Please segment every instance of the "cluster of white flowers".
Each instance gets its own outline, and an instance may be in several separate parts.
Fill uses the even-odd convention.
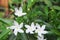
[[[33,33],[38,33],[38,34],[40,37],[44,34],[49,33],[43,29],[45,29],[45,25],[44,24],[41,28],[40,26],[37,22],[35,26],[33,21],[31,24],[31,27],[30,25],[26,25],[24,26],[28,29],[26,29],[26,33],[35,34]],[[23,33],[25,32],[21,29],[23,27],[23,23],[20,24],[20,25],[15,21],[14,20],[14,25],[10,27],[8,27],[6,28],[14,29],[14,33],[16,36],[18,32]]]
[[[45,25],[40,26],[37,22],[35,25],[33,21],[31,24],[32,25],[26,25],[28,24],[24,25],[26,29],[26,31],[25,32],[28,33],[32,34],[37,33],[38,35],[38,40],[44,40],[42,39],[46,40],[43,38],[43,34],[49,33],[43,29],[45,29]],[[16,36],[18,32],[20,33],[24,33],[24,32],[23,28],[22,30],[23,26],[23,22],[19,24],[15,21],[14,20],[14,24],[11,26],[6,28],[14,30],[13,32]],[[22,13],[22,7],[18,8],[20,9],[15,8],[15,13],[14,14],[19,17],[26,15],[26,13]],[[40,37],[41,37],[41,38],[40,39]]]

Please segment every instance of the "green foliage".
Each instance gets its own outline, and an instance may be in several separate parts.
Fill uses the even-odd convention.
[[[48,39],[46,40],[60,40],[60,0],[27,0],[27,3],[23,3],[23,12],[26,12],[28,14],[26,16],[22,17],[15,17],[15,20],[19,23],[24,22],[24,24],[30,24],[31,22],[35,22],[41,24],[41,25],[45,24],[46,26],[46,30],[50,31],[49,32],[45,37]],[[0,30],[4,31],[0,34],[0,39],[5,40],[6,39],[7,40],[8,36],[8,34],[10,31],[11,30],[6,30],[6,26],[10,26],[12,22],[11,20],[5,19],[7,20],[3,19],[0,18],[0,26],[3,28],[0,28]],[[37,40],[36,35],[24,34],[26,33],[22,34],[19,34],[18,32],[18,35],[15,40],[36,40],[36,38]],[[10,4],[11,8],[13,8],[15,7],[11,4],[13,3],[16,2],[18,2],[15,4],[21,3],[19,2],[23,2],[21,1],[13,0],[12,3],[11,3]],[[11,39],[13,40],[13,38]],[[29,35],[29,36],[28,37],[28,35]]]
[[[6,26],[11,26],[12,25],[12,21],[10,19],[10,21],[7,19],[0,18],[0,40],[7,40],[10,30],[11,29],[7,29]]]

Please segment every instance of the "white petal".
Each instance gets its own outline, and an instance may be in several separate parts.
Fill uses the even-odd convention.
[[[45,38],[44,40],[46,40]]]
[[[43,40],[40,36],[36,37],[39,39],[37,40]]]
[[[19,15],[19,10],[16,10],[14,14],[17,16]]]
[[[38,29],[37,30],[36,28],[35,33],[38,33]]]
[[[40,38],[41,37],[37,36],[38,39],[36,40],[40,40]]]
[[[39,31],[38,36],[42,37],[42,35]]]
[[[46,31],[42,31],[42,35],[43,34],[49,33]]]
[[[19,10],[22,14],[22,7],[20,7]]]
[[[15,8],[15,12],[19,11],[18,10],[18,8]]]
[[[26,33],[29,33],[29,31],[30,30],[26,29]]]
[[[26,15],[26,13],[20,13],[20,16],[22,16]]]
[[[23,13],[23,15],[26,15],[26,13]]]
[[[19,26],[19,24],[15,21],[14,20],[14,25],[17,26]]]
[[[41,29],[42,28],[44,30],[46,25],[42,25]]]
[[[31,27],[34,27],[34,22],[32,22]]]
[[[18,31],[19,33],[23,33],[25,32],[21,29],[19,29]]]
[[[37,22],[36,24],[36,28],[40,29],[40,26]]]
[[[36,29],[35,25],[33,28],[32,26],[32,30],[35,31]]]
[[[16,30],[14,30],[14,34],[17,36],[18,31]]]
[[[22,28],[23,27],[23,23],[21,23],[19,27],[20,28]]]
[[[20,13],[16,16],[20,17],[25,15],[27,14]]]
[[[25,25],[26,28],[30,28],[30,26],[29,25]]]
[[[45,39],[44,38],[43,34],[40,38],[40,36],[36,37],[39,39],[37,40],[47,40]]]
[[[21,13],[17,13],[19,14],[16,16],[21,17],[22,16]]]
[[[34,32],[32,31],[30,31],[30,34],[34,34]]]
[[[12,29],[15,29],[17,27],[15,26],[12,26],[8,28]]]

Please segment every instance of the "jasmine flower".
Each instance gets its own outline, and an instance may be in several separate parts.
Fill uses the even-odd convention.
[[[22,7],[18,8],[20,9],[16,8],[15,9],[15,13],[14,14],[19,17],[26,15],[27,14],[22,12]]]
[[[36,22],[36,27],[37,29],[35,31],[36,34],[37,32],[40,37],[44,34],[48,33],[48,32],[44,30],[46,25],[42,25],[42,27],[37,23]]]
[[[15,21],[14,20],[14,25],[10,27],[6,27],[9,28],[15,31],[13,32],[16,36],[18,32],[20,33],[24,33],[24,32],[21,28],[23,27],[23,23],[20,24],[20,25]]]
[[[30,25],[26,25],[24,26],[28,29],[26,29],[26,33],[34,34],[34,30],[36,29],[33,21],[30,27]]]

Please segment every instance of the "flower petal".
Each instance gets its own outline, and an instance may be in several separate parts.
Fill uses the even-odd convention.
[[[19,24],[15,21],[14,20],[14,25],[17,26],[19,26]]]
[[[32,22],[31,27],[34,27],[34,22]]]
[[[26,28],[30,28],[30,26],[29,25],[25,25]]]
[[[29,31],[30,30],[26,29],[26,33],[29,33]]]
[[[20,13],[19,17],[20,16],[23,16],[27,14],[25,13]]]
[[[36,28],[35,33],[38,33],[38,29],[37,30]]]
[[[21,13],[24,15],[26,15],[26,13]]]
[[[15,29],[14,32],[15,35],[17,36],[18,31]]]
[[[42,34],[39,32],[38,31],[38,36],[42,37]]]
[[[12,26],[8,28],[12,29],[15,29],[17,27],[15,26]]]
[[[20,7],[19,10],[22,14],[22,7]]]
[[[17,10],[19,9],[15,8],[15,12],[19,11]]]
[[[16,17],[17,16],[20,16],[20,13],[19,12],[15,12]]]
[[[24,32],[22,29],[18,29],[19,34],[20,33],[24,33]]]
[[[37,36],[38,40],[47,40],[45,39],[44,38],[43,34],[40,38],[40,36]]]
[[[32,31],[30,31],[30,34],[34,34],[34,32]]]
[[[40,29],[40,25],[37,23],[36,24],[36,28],[39,29]]]
[[[42,25],[41,29],[44,30],[46,25]]]
[[[23,27],[23,23],[21,23],[19,27],[20,28],[22,28]]]
[[[46,40],[45,38],[44,40]]]
[[[46,31],[42,31],[42,35],[43,34],[49,33]]]

